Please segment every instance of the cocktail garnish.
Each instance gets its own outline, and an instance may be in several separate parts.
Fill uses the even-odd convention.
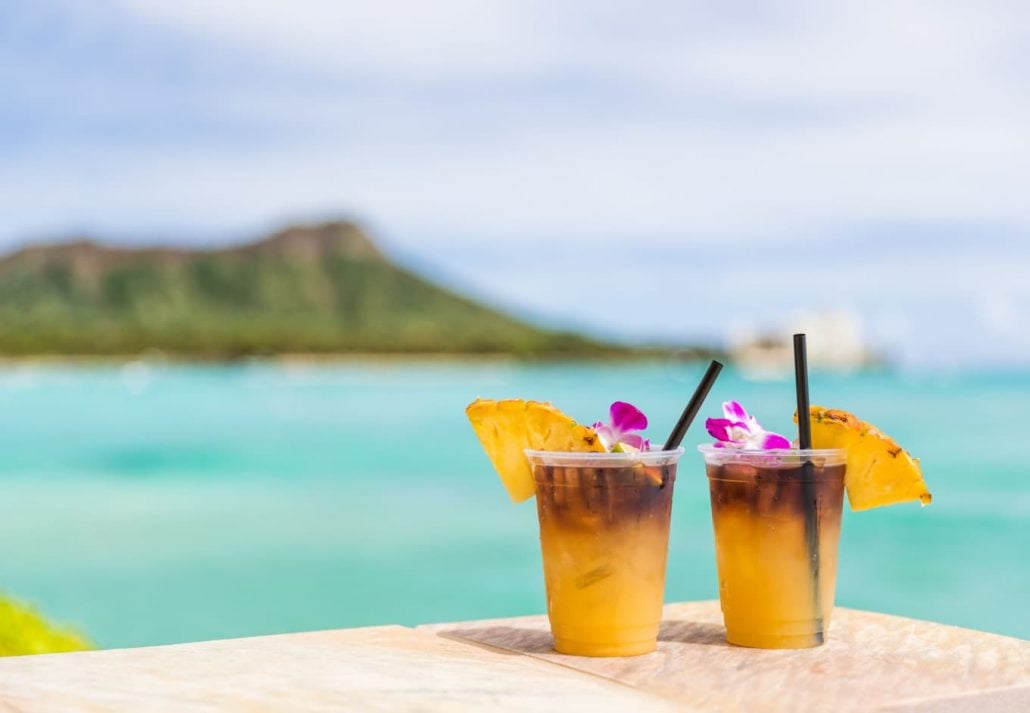
[[[634,432],[646,429],[648,421],[645,415],[633,405],[626,402],[616,401],[610,405],[610,420],[607,425],[599,421],[592,425],[606,450],[633,451],[647,450],[651,447],[649,440]]]
[[[480,442],[506,487],[512,500],[517,503],[532,497],[536,491],[532,469],[524,453],[525,449],[572,452],[602,452],[604,449],[597,434],[591,429],[578,424],[551,404],[517,399],[499,401],[478,399],[466,407],[466,414]]]
[[[919,460],[914,458],[893,439],[880,431],[874,426],[846,411],[810,406],[813,447],[820,449],[847,449],[847,465],[845,479],[851,510],[858,511],[918,499],[924,507],[932,502],[932,496],[923,477]]]
[[[706,429],[717,441],[715,447],[746,449],[791,449],[791,441],[782,435],[764,430],[755,417],[749,414],[738,401],[730,401],[723,404],[724,418],[707,418]]]

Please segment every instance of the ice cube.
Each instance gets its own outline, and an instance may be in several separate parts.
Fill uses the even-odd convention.
[[[754,479],[758,473],[758,468],[754,466],[742,463],[728,463],[723,466],[723,476],[730,479]]]

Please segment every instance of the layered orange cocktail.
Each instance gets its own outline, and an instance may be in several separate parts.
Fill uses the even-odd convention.
[[[589,656],[626,656],[646,653],[656,648],[663,601],[672,495],[681,448],[666,451],[654,447],[637,432],[647,426],[646,416],[625,401],[612,403],[609,424],[580,425],[549,404],[518,400],[495,401],[477,400],[465,410],[479,439],[514,501],[518,502],[536,495],[548,615],[557,652]]]
[[[852,509],[858,510],[912,500],[931,502],[918,462],[878,429],[846,412],[814,406],[809,409],[812,448],[797,448],[787,437],[767,431],[737,401],[723,403],[723,417],[706,419],[706,428],[717,442],[699,447],[705,458],[711,503],[720,598],[728,642],[742,646],[777,649],[818,646],[826,641],[834,604],[843,496],[847,489]]]
[[[822,644],[828,631],[834,602],[844,485],[846,451],[840,450],[740,450],[703,446],[711,499],[720,599],[729,643],[758,648],[800,648]]]
[[[632,656],[655,650],[663,602],[672,496],[679,450],[626,453],[578,453],[531,451],[526,452],[534,471],[548,611],[556,651],[585,656]]]

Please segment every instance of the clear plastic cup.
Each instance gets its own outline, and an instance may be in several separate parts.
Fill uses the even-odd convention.
[[[729,643],[756,648],[802,648],[821,645],[827,636],[834,602],[846,456],[846,450],[746,450],[700,446],[705,459],[710,490],[721,605]]]
[[[525,451],[534,471],[548,611],[556,651],[586,656],[631,656],[655,651],[662,610],[672,498],[677,462],[683,450],[653,450],[639,453],[585,453]]]

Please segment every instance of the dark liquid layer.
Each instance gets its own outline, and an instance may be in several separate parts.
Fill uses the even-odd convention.
[[[843,492],[845,466],[773,467],[755,466],[742,463],[730,463],[721,465],[707,464],[707,473],[709,479],[713,517],[717,517],[720,511],[726,508],[743,509],[755,514],[804,519],[807,507],[811,506],[818,517],[833,513],[839,521]],[[807,500],[806,491],[812,502]]]
[[[549,522],[559,527],[582,527],[587,524],[591,526],[622,527],[636,522],[667,519],[670,512],[676,465],[644,466],[594,468],[555,466],[535,466],[534,473],[536,481],[538,509],[541,522]]]

